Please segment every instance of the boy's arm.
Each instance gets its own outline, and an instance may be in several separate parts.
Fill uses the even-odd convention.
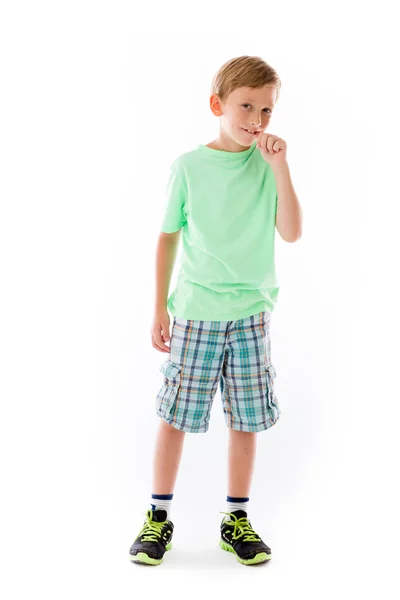
[[[302,236],[302,221],[303,219],[302,210],[293,186],[291,179],[288,163],[285,161],[282,165],[276,166],[273,170],[276,182],[278,201],[277,205],[276,228],[284,241],[291,242],[297,241]]]
[[[167,233],[161,232],[158,239],[156,254],[156,290],[155,309],[167,309],[167,303],[170,283],[177,252],[181,229],[172,233]]]

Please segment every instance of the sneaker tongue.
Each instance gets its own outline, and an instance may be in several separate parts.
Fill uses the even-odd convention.
[[[246,511],[242,510],[237,510],[232,512],[231,514],[235,515],[236,518],[239,519],[243,517],[247,518],[247,514]]]
[[[161,509],[158,509],[154,511],[153,510],[152,521],[157,522],[163,522],[167,520],[167,513],[165,510]]]

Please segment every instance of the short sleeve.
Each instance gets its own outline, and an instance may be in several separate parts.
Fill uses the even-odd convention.
[[[161,231],[167,233],[172,233],[177,231],[183,227],[186,223],[186,215],[185,208],[187,200],[187,189],[185,173],[177,161],[174,161],[171,166],[168,180],[166,188],[166,202],[162,224]]]

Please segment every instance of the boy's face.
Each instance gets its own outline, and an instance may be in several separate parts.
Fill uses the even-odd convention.
[[[250,146],[258,137],[244,130],[246,129],[251,132],[258,131],[263,132],[269,124],[271,116],[276,100],[277,91],[275,87],[254,88],[246,87],[236,88],[221,104],[218,97],[214,96],[215,103],[213,113],[221,117],[221,127],[222,131],[242,146]]]

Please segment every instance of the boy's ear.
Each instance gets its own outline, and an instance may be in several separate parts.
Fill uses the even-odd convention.
[[[210,97],[210,106],[211,110],[215,117],[216,116],[221,116],[222,114],[222,109],[220,100],[217,95],[213,94]]]

